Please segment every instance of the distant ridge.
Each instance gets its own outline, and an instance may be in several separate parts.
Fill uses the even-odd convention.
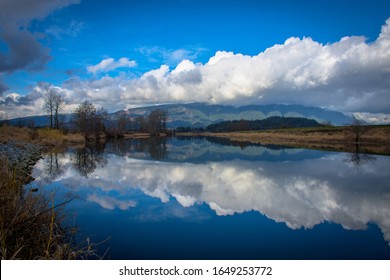
[[[110,115],[114,117],[118,114],[126,114],[132,117],[148,115],[152,110],[159,109],[164,110],[168,112],[168,117],[167,126],[171,128],[175,128],[180,126],[185,127],[205,127],[208,125],[224,121],[241,120],[260,120],[275,116],[282,117],[294,117],[312,119],[320,123],[329,122],[334,125],[344,125],[352,122],[351,118],[339,112],[327,110],[315,107],[307,107],[299,105],[281,105],[277,104],[267,105],[252,105],[237,107],[226,105],[212,105],[201,103],[191,103],[189,104],[172,104],[130,109],[126,111],[118,112]]]
[[[320,123],[329,122],[334,125],[344,125],[352,122],[351,118],[339,112],[315,107],[309,107],[298,105],[282,105],[278,104],[264,105],[251,105],[238,107],[227,105],[211,105],[203,103],[192,103],[188,104],[172,104],[151,106],[115,112],[108,115],[109,123],[116,120],[119,115],[125,114],[129,117],[146,116],[152,111],[156,109],[160,109],[168,112],[167,128],[188,127],[205,127],[208,125],[225,121],[242,120],[260,120],[275,116],[284,117],[294,117],[312,119]],[[49,121],[47,117],[43,116],[32,116],[2,121],[14,125],[18,125],[27,126],[32,123],[36,126],[40,127],[49,125]],[[71,120],[72,114],[67,114],[63,116],[63,123],[68,124]]]
[[[50,125],[50,122],[48,117],[44,115],[35,115],[37,116],[33,116],[23,117],[0,121],[0,123],[7,123],[11,125],[18,126],[24,126],[41,127],[45,127]],[[60,120],[61,124],[67,124],[70,122],[72,118],[72,114],[64,114],[60,116]]]

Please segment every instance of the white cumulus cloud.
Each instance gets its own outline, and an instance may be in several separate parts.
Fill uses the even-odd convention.
[[[365,37],[358,36],[344,37],[335,43],[323,44],[310,38],[289,38],[282,44],[276,44],[254,56],[218,50],[206,63],[198,63],[187,57],[173,67],[168,63],[136,77],[124,74],[114,77],[107,76],[90,79],[73,78],[62,85],[69,95],[69,102],[76,104],[84,99],[88,99],[109,111],[113,111],[154,104],[182,102],[203,102],[215,104],[231,104],[235,105],[280,103],[313,106],[336,110],[346,113],[359,113],[362,118],[375,121],[389,120],[390,113],[390,17],[382,27],[378,39],[368,43]],[[125,58],[118,59],[108,58],[86,69],[91,73],[108,72],[121,67],[126,68],[136,67],[136,62]]]
[[[376,41],[367,44],[365,37],[345,37],[332,44],[322,44],[310,38],[289,38],[282,44],[275,45],[254,56],[224,51],[219,51],[204,64],[185,59],[174,68],[164,65],[159,68],[143,74],[140,78],[131,79],[124,77],[120,82],[112,80],[113,84],[109,86],[105,85],[95,96],[104,95],[106,90],[111,91],[115,88],[116,95],[111,97],[132,106],[157,103],[176,102],[200,102],[242,104],[265,103],[292,103],[329,108],[346,112],[390,113],[390,100],[389,96],[390,82],[390,52],[389,21],[388,19]],[[112,60],[105,60],[89,70],[95,71],[112,67],[116,63]],[[88,89],[91,85],[91,81],[84,81],[82,87]]]
[[[103,59],[100,63],[90,66],[87,67],[88,72],[94,73],[94,74],[98,72],[108,72],[114,70],[118,68],[132,68],[136,66],[138,66],[137,65],[136,61],[132,60],[128,60],[130,59],[123,57],[116,61],[112,58]]]

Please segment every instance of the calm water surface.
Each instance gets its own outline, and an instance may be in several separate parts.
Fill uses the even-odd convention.
[[[65,206],[71,221],[74,217],[79,230],[79,238],[90,237],[94,243],[111,238],[98,247],[101,254],[109,247],[107,258],[114,259],[390,259],[390,157],[328,152],[272,146],[241,146],[215,139],[161,138],[160,139],[124,140],[82,149],[71,149],[64,153],[50,153],[36,165],[33,174],[36,180],[30,185],[48,193],[55,191],[57,204],[75,195],[79,197]]]

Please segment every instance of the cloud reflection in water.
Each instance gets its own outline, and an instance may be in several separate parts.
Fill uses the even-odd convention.
[[[60,161],[65,171],[56,180],[76,192],[90,189],[86,200],[95,202],[105,209],[120,209],[124,210],[137,206],[137,198],[131,196],[132,191],[140,191],[147,196],[160,199],[165,204],[174,198],[184,209],[199,204],[205,203],[219,215],[230,215],[251,211],[256,211],[277,222],[284,222],[290,229],[311,228],[325,221],[340,224],[346,229],[365,229],[371,221],[381,228],[386,241],[390,242],[390,173],[390,157],[378,156],[376,160],[361,166],[358,170],[350,163],[345,162],[345,153],[330,153],[321,158],[298,161],[285,161],[281,162],[234,160],[216,162],[192,163],[164,162],[136,159],[109,154],[106,157],[107,165],[98,167],[86,177],[78,174],[72,166],[71,154],[63,155]],[[35,174],[43,174],[43,162],[35,167]],[[187,216],[176,209],[174,213],[179,213],[183,217]],[[45,181],[38,175],[36,182]]]

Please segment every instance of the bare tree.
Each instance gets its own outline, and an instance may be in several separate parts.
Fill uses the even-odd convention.
[[[44,101],[44,104],[43,109],[47,114],[50,121],[50,128],[53,128],[53,123],[54,117],[53,119],[54,113],[54,100],[55,92],[51,90],[49,90],[49,91],[45,93],[43,97]]]
[[[166,124],[168,116],[168,115],[167,111],[164,111],[160,109],[156,109],[156,110],[151,111],[149,115],[147,116],[137,116],[131,123],[134,130],[137,130],[154,134],[157,134],[162,133],[167,131]]]
[[[102,107],[101,107],[97,109],[96,108],[96,113],[94,119],[93,125],[95,136],[98,137],[101,133],[105,133],[106,132],[106,128],[104,124],[104,121],[107,117],[108,113],[106,109]]]
[[[60,113],[64,107],[64,98],[52,88],[50,88],[43,96],[44,100],[44,104],[43,109],[48,116],[50,120],[50,127],[53,128],[59,128],[59,121]]]
[[[350,126],[350,132],[352,135],[352,136],[354,143],[358,143],[362,142],[362,138],[363,136],[370,128],[368,125],[364,125],[362,121],[355,118]]]
[[[137,116],[134,121],[134,127],[135,129],[140,131],[147,132],[148,128],[147,126],[147,122],[144,116]]]
[[[90,102],[88,100],[84,100],[78,107],[74,112],[74,116],[73,120],[76,130],[84,134],[87,139],[93,135],[97,138],[100,134],[105,132],[104,120],[107,116],[107,111],[102,107],[98,109]]]
[[[118,132],[121,133],[125,132],[128,128],[129,121],[127,116],[124,112],[124,114],[120,114],[117,118],[117,122]]]
[[[82,102],[74,112],[74,119],[73,119],[75,127],[77,131],[83,133],[87,136],[89,134],[93,131],[93,121],[95,117],[96,113],[96,109],[94,105],[90,102],[86,100]]]
[[[64,98],[60,94],[56,94],[54,100],[54,127],[57,129],[59,129],[60,125],[60,112],[63,110],[64,106]]]
[[[148,117],[148,131],[151,133],[158,133],[165,132],[166,130],[167,112],[159,109],[156,109],[151,112]]]

